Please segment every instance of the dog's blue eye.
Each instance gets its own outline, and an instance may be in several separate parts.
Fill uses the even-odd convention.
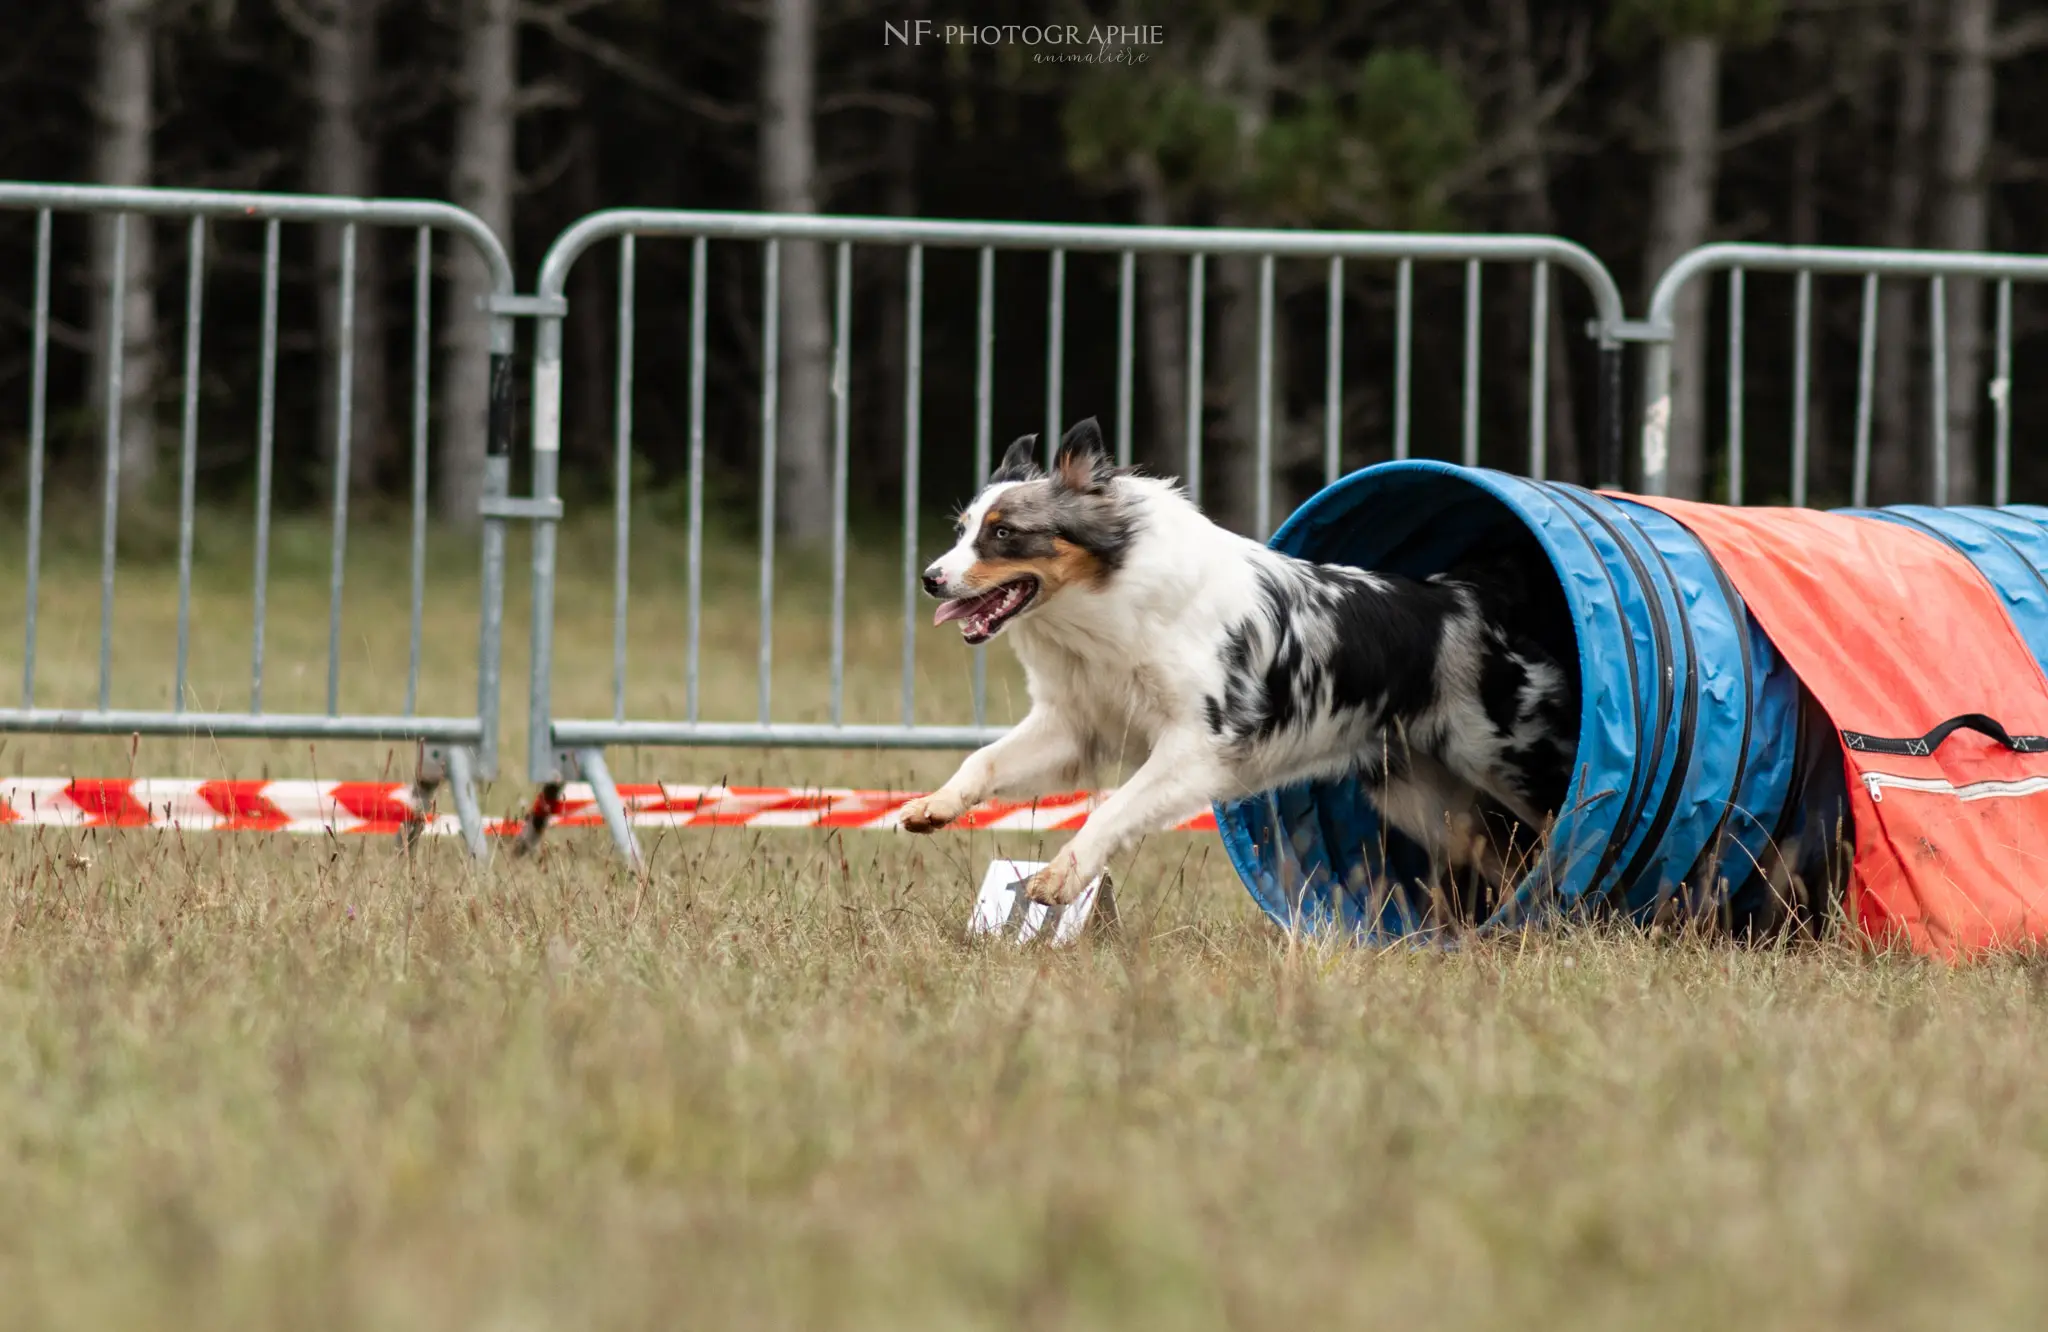
[[[1008,539],[1011,535],[1011,530],[1005,526],[999,526],[995,531],[995,535],[998,540],[1003,540]]]

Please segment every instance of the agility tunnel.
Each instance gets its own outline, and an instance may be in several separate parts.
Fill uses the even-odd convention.
[[[1363,469],[1317,493],[1271,538],[1273,547],[1302,557],[1424,577],[1503,552],[1555,575],[1553,653],[1577,663],[1582,703],[1574,781],[1551,835],[1482,925],[1501,927],[1566,916],[1619,913],[1643,922],[1673,909],[1716,914],[1736,927],[1768,915],[1773,857],[1803,857],[1786,869],[1816,877],[1839,828],[1855,849],[1843,908],[1867,937],[1949,957],[2048,938],[2048,508],[1899,508],[1834,512],[1733,508],[1629,496],[1414,460]],[[1215,807],[1225,848],[1258,905],[1279,924],[1385,941],[1425,929],[1428,865],[1420,848],[1382,824],[1358,780],[1302,784]]]

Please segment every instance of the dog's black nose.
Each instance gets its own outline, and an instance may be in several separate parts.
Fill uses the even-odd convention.
[[[922,575],[922,586],[927,594],[935,598],[944,596],[944,584],[934,568],[928,568]]]

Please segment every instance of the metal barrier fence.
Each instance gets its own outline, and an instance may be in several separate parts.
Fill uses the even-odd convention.
[[[496,773],[507,520],[534,521],[528,777],[542,783],[589,779],[620,850],[639,855],[602,752],[609,745],[966,749],[1001,734],[988,720],[985,657],[975,649],[971,722],[918,722],[919,534],[927,251],[974,256],[973,465],[985,477],[993,454],[995,277],[998,255],[1024,251],[1047,256],[1044,422],[1055,439],[1062,423],[1070,255],[1110,255],[1117,263],[1114,440],[1120,462],[1133,455],[1137,264],[1141,257],[1185,257],[1185,465],[1197,497],[1202,479],[1206,264],[1227,257],[1257,262],[1256,418],[1252,508],[1260,536],[1274,521],[1276,265],[1317,260],[1327,290],[1321,471],[1331,481],[1342,468],[1346,264],[1389,264],[1394,288],[1391,443],[1396,458],[1410,453],[1415,265],[1462,264],[1464,311],[1457,445],[1466,463],[1478,461],[1483,265],[1526,265],[1531,271],[1528,472],[1546,471],[1552,270],[1573,273],[1591,300],[1598,365],[1596,448],[1602,485],[1621,482],[1623,344],[1646,343],[1641,441],[1642,489],[1667,489],[1676,308],[1689,283],[1727,273],[1725,446],[1730,502],[1745,498],[1746,273],[1792,276],[1790,488],[1794,504],[1808,499],[1814,278],[1861,278],[1852,492],[1858,506],[1868,501],[1882,282],[1902,278],[1928,282],[1930,475],[1937,504],[1949,494],[1948,281],[1994,282],[1992,500],[2009,502],[2014,282],[2048,282],[2048,258],[1975,254],[1716,244],[1683,255],[1657,281],[1645,321],[1629,323],[1610,273],[1583,248],[1553,237],[1400,235],[976,223],[669,211],[613,211],[586,216],[558,236],[541,265],[535,296],[518,296],[504,245],[475,216],[442,203],[0,183],[0,210],[35,217],[21,706],[0,709],[0,732],[418,741],[426,750],[421,796],[446,779],[473,851],[484,852],[474,781]],[[356,235],[363,226],[414,232],[409,667],[401,706],[366,714],[341,709],[341,601],[347,533]],[[176,664],[169,708],[115,707],[111,687],[122,414],[124,255],[130,218],[187,220],[179,460]],[[287,222],[341,227],[325,712],[264,711],[265,642],[279,341],[280,227]],[[263,227],[262,316],[249,707],[238,712],[188,709],[200,395],[209,223]],[[50,707],[37,703],[37,645],[49,407],[53,218],[72,213],[114,217],[104,380],[97,703],[89,708]],[[687,357],[687,592],[682,719],[633,719],[627,705],[636,248],[643,237],[687,240],[691,273]],[[454,715],[418,715],[425,591],[434,241],[437,233],[469,248],[489,270],[489,404],[484,455],[476,711]],[[714,720],[702,716],[707,283],[712,244],[758,246],[761,261],[756,705],[752,719]],[[793,242],[832,247],[829,702],[826,721],[786,720],[773,707],[781,255]],[[851,262],[855,246],[900,252],[904,266],[900,713],[895,721],[848,721],[846,707]],[[613,392],[612,716],[557,717],[553,697],[566,286],[579,258],[615,239],[619,255],[618,356]],[[510,497],[514,320],[535,317],[532,498]]]
[[[1743,504],[1747,492],[1746,401],[1743,370],[1748,330],[1745,274],[1755,272],[1793,275],[1792,317],[1793,399],[1789,432],[1789,498],[1796,507],[1807,504],[1810,488],[1815,276],[1861,277],[1850,502],[1859,507],[1869,503],[1874,399],[1878,390],[1881,284],[1889,279],[1925,280],[1928,339],[1927,472],[1931,504],[1950,503],[1950,302],[1947,284],[1952,280],[1996,282],[1992,372],[1987,387],[1993,413],[1991,502],[2002,506],[2009,500],[2011,461],[2013,283],[2048,283],[2048,258],[2012,255],[1719,243],[1694,250],[1678,258],[1656,281],[1645,322],[1624,326],[1622,337],[1645,343],[1641,460],[1645,492],[1667,493],[1672,423],[1674,311],[1690,283],[1727,273],[1724,448],[1729,503]]]
[[[505,519],[527,515],[507,499],[512,431],[513,273],[505,248],[479,218],[444,203],[85,186],[0,184],[0,210],[34,213],[35,231],[26,511],[25,627],[20,707],[0,709],[0,732],[408,741],[422,743],[421,797],[446,779],[472,852],[485,850],[474,780],[494,774],[498,739]],[[379,714],[342,710],[342,602],[349,499],[357,227],[411,228],[415,241],[412,413],[409,667],[401,706]],[[328,636],[324,713],[277,713],[264,708],[265,642],[276,427],[281,226],[290,222],[341,227],[336,425],[332,461]],[[179,462],[178,602],[173,690],[168,708],[116,707],[111,685],[124,397],[125,310],[130,228],[135,218],[187,219]],[[260,392],[255,488],[253,606],[248,708],[199,712],[188,708],[203,333],[209,225],[260,224],[263,238]],[[42,571],[54,219],[67,214],[111,214],[112,256],[103,383],[97,700],[91,708],[47,707],[37,703],[37,634]],[[476,710],[459,716],[417,714],[425,591],[433,254],[436,234],[468,247],[488,269],[493,308],[449,317],[489,319],[489,409],[486,438]]]
[[[1397,290],[1395,455],[1407,455],[1413,266],[1417,261],[1462,263],[1466,269],[1461,448],[1468,463],[1478,454],[1482,263],[1533,265],[1529,466],[1544,471],[1550,269],[1568,271],[1585,284],[1597,317],[1590,331],[1601,347],[1600,445],[1605,480],[1613,480],[1620,464],[1620,348],[1608,334],[1622,319],[1620,292],[1604,267],[1579,246],[1550,237],[1401,235],[973,223],[661,211],[612,211],[583,218],[554,241],[540,271],[533,413],[536,501],[554,497],[562,432],[564,295],[572,268],[596,244],[617,237],[620,245],[619,363],[615,420],[613,717],[593,720],[556,716],[551,700],[557,547],[550,524],[540,523],[535,535],[530,777],[556,783],[575,770],[591,783],[622,852],[639,854],[601,753],[609,745],[968,748],[1001,734],[986,721],[983,667],[977,650],[972,725],[935,725],[916,722],[917,535],[925,250],[962,249],[977,252],[975,426],[975,475],[986,476],[991,457],[994,278],[997,252],[1038,251],[1048,254],[1045,439],[1049,449],[1061,430],[1068,254],[1103,252],[1119,257],[1115,440],[1120,461],[1131,457],[1135,268],[1140,255],[1187,255],[1187,474],[1197,487],[1201,473],[1205,261],[1212,256],[1247,256],[1259,262],[1255,524],[1263,536],[1272,526],[1275,263],[1316,259],[1327,265],[1325,471],[1337,476],[1341,425],[1344,265],[1351,260],[1393,264]],[[690,240],[688,607],[683,720],[632,720],[625,706],[632,370],[636,241],[649,236]],[[715,722],[700,716],[702,605],[706,279],[712,241],[762,244],[758,700],[752,720]],[[848,423],[851,254],[856,244],[905,250],[906,361],[902,551],[903,645],[900,719],[891,723],[855,723],[845,717]],[[834,246],[831,596],[829,721],[778,721],[772,707],[781,245],[792,241]]]

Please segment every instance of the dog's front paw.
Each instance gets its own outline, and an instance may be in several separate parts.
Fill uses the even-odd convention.
[[[1076,900],[1084,886],[1076,859],[1070,855],[1061,855],[1045,868],[1035,873],[1025,884],[1024,891],[1029,901],[1053,906],[1065,906]]]
[[[907,801],[899,811],[899,825],[910,833],[924,834],[935,831],[955,821],[965,812],[957,802],[939,792]]]

